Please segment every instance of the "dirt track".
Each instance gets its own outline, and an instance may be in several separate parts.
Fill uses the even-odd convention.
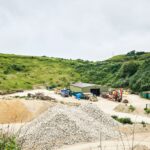
[[[119,112],[114,111],[114,109],[117,105],[118,106],[119,103],[111,101],[105,99],[100,97],[98,102],[95,103],[99,108],[107,114],[111,115],[115,115],[119,117],[124,117],[122,118],[126,117],[130,118],[133,122],[141,122],[143,121],[150,124],[150,118],[145,116],[132,114],[127,113]],[[142,109],[144,109],[144,108],[146,104],[150,104],[150,101],[148,100],[143,99],[136,95],[128,95],[126,98],[128,99],[130,104],[134,106],[138,107]]]
[[[135,134],[134,140],[131,139],[134,137],[130,136],[127,138],[123,138],[123,140],[119,139],[120,140],[115,140],[101,141],[101,147],[99,146],[100,144],[100,142],[88,143],[83,143],[70,146],[63,146],[65,147],[58,149],[61,150],[131,150],[132,147],[132,143],[133,145],[133,146],[138,145],[144,145],[150,148],[150,139],[149,135],[150,133],[143,133],[138,134]],[[140,150],[145,150],[143,149],[137,149]],[[132,142],[133,140],[133,143]]]

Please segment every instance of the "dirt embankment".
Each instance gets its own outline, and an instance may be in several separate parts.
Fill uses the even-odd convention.
[[[48,102],[39,101],[35,101],[17,100],[0,100],[0,124],[17,123],[26,122],[30,121],[49,108],[52,104]]]

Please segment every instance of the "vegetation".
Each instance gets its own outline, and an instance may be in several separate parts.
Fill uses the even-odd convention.
[[[144,110],[146,114],[150,114],[150,108],[144,108]]]
[[[6,134],[2,134],[1,132],[0,137],[0,150],[21,150],[16,141],[16,140],[15,136],[9,136]]]
[[[113,116],[112,117],[112,118],[119,122],[123,124],[133,124],[133,123],[130,118],[119,118],[119,117],[115,115]]]
[[[143,120],[141,123],[143,126],[144,127],[146,127],[146,124]]]
[[[31,89],[36,86],[65,87],[69,86],[70,83],[79,81],[92,83],[111,86],[112,87],[118,87],[129,88],[135,92],[150,90],[150,53],[143,52],[139,52],[131,51],[125,55],[121,55],[115,56],[105,61],[98,61],[94,62],[92,61],[76,60],[57,58],[50,58],[45,56],[41,57],[23,56],[16,55],[0,54],[0,89],[1,93],[5,93],[12,92],[18,90]]]
[[[130,105],[128,109],[132,112],[135,111],[136,108],[132,105]]]

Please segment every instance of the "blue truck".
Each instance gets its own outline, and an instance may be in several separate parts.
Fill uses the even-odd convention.
[[[65,97],[69,97],[70,95],[70,90],[66,89],[62,89],[64,90],[61,90],[61,94],[60,92],[61,96]]]

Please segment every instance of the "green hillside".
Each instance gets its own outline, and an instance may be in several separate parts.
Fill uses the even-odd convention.
[[[40,85],[58,87],[56,86],[67,87],[70,83],[80,81],[84,82],[88,82],[106,85],[113,87],[128,87],[137,92],[145,90],[150,90],[150,53],[138,52],[132,51],[127,54],[115,56],[105,61],[97,61],[97,62],[78,60],[64,59],[58,58],[40,57],[24,56],[4,54],[0,54],[0,92],[9,92],[26,89],[31,89],[35,87]]]

